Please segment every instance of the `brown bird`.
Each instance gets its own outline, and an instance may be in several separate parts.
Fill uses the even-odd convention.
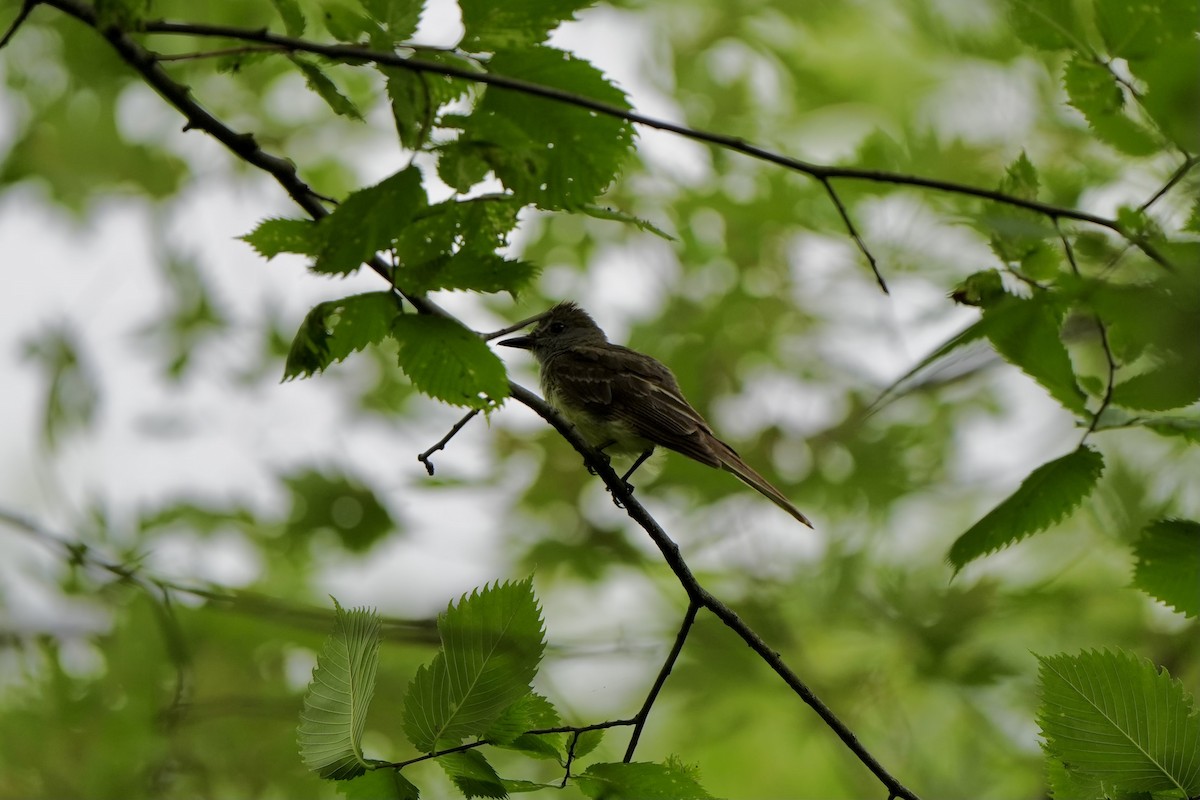
[[[716,437],[707,421],[685,400],[674,374],[663,364],[650,356],[610,342],[589,314],[572,302],[564,302],[547,311],[530,334],[502,340],[499,345],[529,350],[539,362],[542,389],[548,403],[564,415],[597,450],[638,456],[623,478],[625,482],[659,445],[711,466],[729,471],[807,526],[813,525],[782,493],[742,460],[732,447]]]

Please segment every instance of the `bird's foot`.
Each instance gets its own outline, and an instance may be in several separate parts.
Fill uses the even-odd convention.
[[[594,458],[599,461],[604,465],[608,467],[611,463],[611,458],[604,452],[605,448],[612,446],[615,442],[610,440],[594,449]],[[598,474],[595,468],[585,458],[585,467],[590,475],[594,476]]]
[[[623,487],[630,496],[634,493],[635,487],[627,481],[622,480]],[[617,496],[613,493],[613,501],[616,506],[621,509],[625,509],[625,506]],[[612,493],[611,487],[606,487],[606,491]]]

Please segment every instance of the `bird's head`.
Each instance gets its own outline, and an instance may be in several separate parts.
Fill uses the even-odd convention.
[[[573,302],[562,302],[550,309],[539,319],[535,328],[528,334],[503,340],[497,343],[504,346],[530,350],[539,361],[567,349],[581,345],[604,344],[608,339],[589,314]]]

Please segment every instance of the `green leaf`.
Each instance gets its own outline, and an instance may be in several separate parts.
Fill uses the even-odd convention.
[[[284,22],[286,32],[289,36],[296,37],[302,36],[306,27],[306,20],[296,0],[269,0]]]
[[[1076,655],[1039,656],[1039,680],[1042,696],[1038,719],[1048,755],[1060,761],[1068,771],[1105,784],[1107,796],[1137,792],[1167,792],[1183,798],[1200,794],[1200,717],[1181,683],[1149,662],[1126,652],[1089,651]]]
[[[1039,186],[1039,180],[1036,169],[1023,149],[1018,158],[1006,168],[1005,176],[1001,181],[999,189],[1003,193],[1028,200],[1036,200]]]
[[[414,217],[427,207],[427,199],[421,185],[421,172],[415,167],[410,166],[375,185],[355,192],[346,198],[335,211],[318,224],[318,235],[322,236],[323,246],[312,269],[318,272],[344,275],[354,271],[378,252],[392,247]]]
[[[327,779],[344,780],[361,775],[369,766],[361,753],[361,742],[368,706],[373,696],[380,634],[380,619],[374,612],[363,608],[345,610],[335,601],[335,629],[324,644],[303,702],[298,738],[301,757],[306,767]]]
[[[483,736],[507,708],[528,693],[545,647],[540,608],[533,594],[531,578],[519,582],[499,584],[463,597],[457,606],[452,605],[437,621],[443,647],[430,664],[420,667],[410,683],[404,702],[404,730],[410,741],[419,751],[426,752],[457,745],[467,736]]]
[[[1142,424],[1159,435],[1175,437],[1180,437],[1191,443],[1200,443],[1200,419],[1188,417],[1172,416],[1174,417],[1162,417],[1146,420]]]
[[[465,32],[459,48],[472,52],[495,52],[502,49],[538,44],[546,40],[550,32],[562,22],[574,19],[575,12],[593,4],[595,0],[507,0],[501,3],[490,0],[459,0]]]
[[[1081,446],[1076,451],[1040,466],[1031,473],[1014,493],[999,504],[956,540],[949,551],[948,560],[957,572],[974,559],[1011,545],[1060,521],[1089,495],[1103,471],[1104,463],[1101,454],[1086,446]]]
[[[100,390],[92,368],[82,352],[77,336],[64,325],[50,329],[23,343],[22,352],[25,359],[34,362],[44,372],[47,386],[42,413],[42,436],[51,449],[55,448],[63,436],[71,432],[86,430],[94,421],[100,398]]]
[[[1078,49],[1087,42],[1073,0],[1008,0],[1006,4],[1010,23],[1018,37],[1027,44],[1047,50]]]
[[[504,783],[483,755],[476,749],[440,756],[437,761],[459,790],[468,798],[482,797],[493,798],[507,798],[507,791]]]
[[[304,74],[306,83],[310,89],[317,93],[336,114],[362,121],[363,117],[361,113],[349,98],[342,94],[333,81],[315,63],[295,55],[290,55],[290,59],[300,70]]]
[[[369,771],[365,774],[351,780],[339,782],[335,787],[336,792],[349,800],[419,800],[419,789],[398,771],[384,768]]]
[[[437,204],[420,213],[397,240],[396,246],[403,263],[397,273],[396,281],[410,291],[426,292],[438,289],[464,289],[487,292],[506,291],[515,293],[528,284],[537,274],[537,267],[531,263],[506,260],[494,251],[508,245],[510,232],[516,227],[520,204],[511,197],[503,195],[487,195],[463,201],[448,201]]]
[[[558,102],[490,86],[473,114],[466,121],[460,138],[442,149],[460,160],[479,159],[487,163],[500,181],[521,201],[549,209],[577,208],[589,204],[612,182],[623,162],[632,151],[633,131],[630,123]],[[591,64],[561,51],[546,47],[534,47],[519,51],[497,53],[490,63],[490,71],[591,98],[624,109],[629,107],[624,93],[617,89]]]
[[[311,220],[293,219],[268,219],[261,222],[254,230],[239,238],[248,243],[261,255],[269,260],[281,253],[295,253],[313,256],[319,253],[322,239],[317,232],[317,224]]]
[[[305,542],[319,531],[331,531],[348,551],[359,553],[365,552],[396,527],[388,511],[371,489],[360,482],[342,475],[325,473],[308,469],[284,477],[283,482],[290,491],[292,503],[285,534],[292,543]]]
[[[285,365],[284,382],[300,376],[308,377],[323,370],[332,363],[342,361],[351,354],[381,341],[391,333],[393,320],[398,315],[397,299],[389,292],[371,292],[320,303],[310,311],[294,337]]]
[[[381,39],[372,39],[375,45],[393,45],[411,38],[417,29],[423,8],[422,0],[359,0],[360,4],[367,14],[387,32],[387,36]]]
[[[1115,76],[1107,68],[1081,53],[1075,53],[1064,69],[1064,83],[1071,105],[1083,113],[1089,124],[1099,139],[1129,155],[1144,156],[1159,152],[1161,147],[1155,135],[1124,113],[1125,100],[1123,92]]]
[[[1122,407],[1141,410],[1162,411],[1189,406],[1200,398],[1200,366],[1193,359],[1177,358],[1165,362],[1146,372],[1135,376],[1116,385],[1112,397],[1112,402]]]
[[[1002,356],[1038,382],[1064,407],[1081,415],[1086,414],[1086,397],[1076,382],[1071,360],[1060,336],[1062,312],[1056,305],[1053,298],[1043,293],[1031,299],[1006,296],[983,310],[983,322],[986,335]]]
[[[397,279],[407,290],[423,293],[438,290],[465,290],[488,293],[507,291],[514,296],[530,284],[540,271],[539,267],[531,262],[507,259],[495,253],[460,252],[442,259],[431,260],[417,266],[401,270]]]
[[[336,2],[325,2],[323,6],[323,19],[326,28],[332,36],[340,41],[350,43],[362,43],[366,40],[374,40],[383,34],[381,27],[373,19]]]
[[[503,746],[512,742],[530,729],[554,727],[560,725],[560,718],[554,706],[544,696],[532,691],[505,708],[485,733],[483,737],[490,743]],[[554,734],[547,737],[560,736],[564,734]]]
[[[664,764],[642,762],[622,763],[599,763],[591,765],[574,779],[581,792],[589,797],[607,800],[681,800],[686,799],[707,800],[712,797],[698,782],[694,774],[672,758]]]
[[[1200,616],[1200,523],[1188,520],[1166,519],[1149,523],[1133,550],[1137,560],[1133,581],[1133,585],[1188,617]]]
[[[394,320],[391,333],[399,345],[399,365],[417,389],[430,396],[458,406],[487,409],[507,396],[508,386],[506,373],[503,364],[482,339],[453,320],[425,315],[401,315]]]
[[[582,759],[591,754],[599,746],[603,739],[605,731],[602,729],[591,729],[593,730],[584,731],[579,734],[574,747],[574,756],[576,760]]]
[[[1196,28],[1196,6],[1192,0],[1156,0],[1152,3],[1132,3],[1127,0],[1095,0],[1095,23],[1110,55],[1133,60],[1154,56],[1166,46],[1194,35]]]
[[[1171,42],[1153,51],[1153,57],[1130,61],[1132,72],[1145,84],[1145,91],[1139,99],[1140,104],[1153,120],[1159,130],[1181,149],[1188,152],[1195,152],[1200,146],[1200,127],[1196,123],[1194,109],[1200,106],[1200,83],[1195,70],[1181,69],[1180,65],[1200,63],[1200,42],[1193,36]]]

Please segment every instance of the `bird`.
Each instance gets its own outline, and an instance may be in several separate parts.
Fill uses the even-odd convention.
[[[627,484],[630,476],[660,446],[679,453],[708,466],[730,472],[809,528],[813,524],[773,485],[748,465],[731,446],[718,438],[702,415],[686,400],[671,369],[653,357],[608,341],[606,334],[583,308],[567,300],[545,312],[528,334],[501,340],[498,345],[530,351],[539,365],[540,381],[545,400],[571,422],[589,444],[603,455],[610,453],[638,456],[621,480]]]

